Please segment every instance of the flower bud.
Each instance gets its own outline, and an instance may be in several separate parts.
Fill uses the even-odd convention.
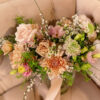
[[[87,47],[83,47],[85,48],[81,49],[81,52],[82,54],[88,51],[88,48]]]
[[[94,53],[93,58],[100,58],[100,53],[96,54],[95,55]]]
[[[74,39],[74,40],[78,40],[83,36],[81,34],[77,34]]]

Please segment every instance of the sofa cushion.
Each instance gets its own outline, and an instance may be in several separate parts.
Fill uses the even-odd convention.
[[[34,4],[34,0],[8,0],[5,2],[1,2],[0,5],[0,36],[6,35],[5,34],[8,30],[10,28],[15,26],[15,20],[13,20],[17,17],[15,16],[24,16],[26,18],[32,18],[35,20],[33,21],[40,22],[40,18],[39,14],[40,14],[38,9],[35,3]],[[75,0],[54,0],[54,6],[55,10],[53,11],[56,11],[52,13],[52,9],[53,5],[52,7],[53,4],[50,2],[53,0],[37,0],[37,2],[43,13],[45,18],[48,20],[52,20],[54,18],[54,14],[56,14],[56,17],[59,18],[64,17],[62,16],[71,17],[75,12]]]
[[[8,57],[2,57],[0,58],[2,61],[0,63],[0,94],[4,93],[4,91],[5,93],[7,89],[8,90],[13,87],[21,83],[22,83],[23,79],[17,79],[16,76],[13,76],[9,74],[9,73],[11,69],[11,68]]]
[[[1,99],[0,100],[23,100],[24,91],[26,90],[26,85],[22,86],[20,85],[10,90],[2,96],[1,95]],[[35,100],[34,97],[34,91],[32,90],[28,95],[28,96],[27,100]]]
[[[91,80],[87,82],[85,81],[83,76],[79,74],[77,74],[76,77],[75,81],[73,85],[66,93],[61,96],[61,100],[100,100],[100,90],[93,82],[92,80],[91,82]]]

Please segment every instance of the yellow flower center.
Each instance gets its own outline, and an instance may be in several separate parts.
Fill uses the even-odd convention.
[[[18,68],[18,72],[22,74],[23,72],[24,74],[25,70],[24,66],[19,66]]]

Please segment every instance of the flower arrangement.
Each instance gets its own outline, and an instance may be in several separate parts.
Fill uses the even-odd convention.
[[[27,23],[22,17],[18,17],[16,18],[17,24],[16,33],[11,35],[0,38],[0,55],[8,55],[10,59],[10,61],[12,68],[10,74],[15,74],[18,76],[27,78],[32,77],[35,73],[35,75],[39,75],[43,80],[47,75],[50,80],[51,80],[55,78],[60,78],[64,80],[67,80],[67,85],[72,86],[74,79],[73,75],[77,72],[81,72],[80,73],[85,76],[86,80],[90,80],[89,79],[88,75],[91,75],[93,73],[89,70],[92,66],[91,64],[95,63],[100,57],[100,51],[98,48],[98,46],[100,47],[100,30],[99,26],[91,21],[87,16],[83,15],[74,15],[71,19],[65,18],[63,18],[55,22],[55,25],[53,25],[47,24],[43,19],[43,21],[42,25],[37,24],[32,22],[30,19]],[[96,46],[95,44],[99,44],[99,45]]]

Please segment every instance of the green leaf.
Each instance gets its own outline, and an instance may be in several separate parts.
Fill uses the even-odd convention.
[[[85,48],[81,49],[81,52],[82,54],[88,51],[88,48],[87,47],[83,47]]]
[[[74,39],[75,40],[79,40],[82,36],[82,34],[77,34]]]
[[[20,16],[16,17],[16,22],[17,24],[21,24],[25,22],[24,21],[23,17],[18,17]]]
[[[82,72],[83,77],[84,75],[85,81],[87,81],[92,80],[88,77],[87,72],[83,71]]]
[[[92,72],[88,70],[88,72],[87,70],[88,75],[92,75],[94,73]]]
[[[78,66],[74,66],[74,69],[78,72],[82,71],[80,70],[82,69]]]
[[[15,36],[16,35],[8,35],[10,36],[5,36],[4,39],[10,41],[12,43],[16,43]]]
[[[75,63],[77,59],[77,56],[73,56],[72,58]]]
[[[92,66],[88,63],[86,63],[81,66],[81,70],[86,71],[88,71],[91,67]]]
[[[34,55],[34,53],[32,52],[25,52],[22,54],[23,60],[22,58],[23,62],[27,63],[34,73],[35,72],[36,72],[41,75],[41,76],[43,80],[46,76],[47,69],[44,68],[39,65],[38,61],[37,61],[33,59]]]
[[[93,58],[100,58],[100,53],[96,54],[95,55],[94,53]]]
[[[17,72],[16,68],[15,70],[11,70],[10,75],[13,75],[17,73]]]
[[[84,41],[85,37],[85,34],[82,34],[81,39],[81,41]]]
[[[97,39],[99,39],[100,41],[100,32],[98,33],[97,34]]]
[[[16,78],[19,78],[17,79],[24,77],[21,75],[17,75]]]
[[[3,52],[0,48],[0,57],[3,53]]]
[[[89,34],[92,34],[93,33],[95,28],[94,29],[94,25],[89,23],[88,26],[89,30]]]
[[[68,86],[72,86],[73,84],[74,79],[70,80],[68,80]]]
[[[73,75],[73,74],[68,72],[64,72],[62,75],[63,78],[67,80],[67,82],[68,86],[72,86],[74,80]]]
[[[33,24],[33,22],[34,24],[33,19],[28,19],[28,24]]]
[[[90,46],[90,51],[94,51],[96,48],[96,46],[92,46],[91,48]]]

